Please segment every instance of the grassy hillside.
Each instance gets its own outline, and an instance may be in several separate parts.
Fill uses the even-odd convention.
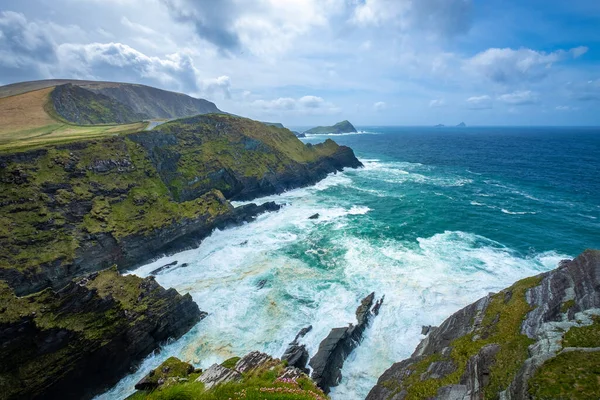
[[[56,86],[50,95],[53,110],[63,119],[71,123],[82,125],[123,124],[127,123],[138,122],[149,119],[148,115],[141,113],[137,113],[130,107],[102,94],[93,92],[84,88],[70,84]]]
[[[54,111],[50,101],[50,95],[55,88],[51,87],[7,97],[0,98],[0,148],[0,152],[4,152],[62,143],[84,139],[91,139],[106,136],[134,132],[142,130],[148,125],[142,122],[122,125],[81,126],[69,123],[59,118]]]

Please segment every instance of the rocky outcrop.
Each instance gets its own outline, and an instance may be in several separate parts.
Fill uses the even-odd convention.
[[[139,391],[129,398],[134,399],[143,399],[150,392],[158,398],[171,398],[173,393],[178,393],[177,387],[193,380],[203,385],[187,385],[181,388],[185,393],[186,398],[252,398],[260,399],[264,398],[298,400],[312,399],[317,400],[327,400],[325,394],[312,382],[308,376],[299,369],[287,365],[280,360],[258,351],[254,351],[241,358],[237,357],[226,361],[220,365],[214,364],[203,372],[195,369],[190,365],[182,362],[173,357],[154,370],[139,383],[140,387],[135,386]],[[176,390],[169,392],[162,392],[170,388]]]
[[[395,364],[382,375],[368,396],[368,400],[413,398],[464,399],[498,398],[507,399],[564,398],[584,399],[597,392],[597,381],[590,374],[600,366],[597,350],[600,346],[600,251],[588,250],[572,261],[563,261],[557,269],[532,278],[523,280],[497,294],[491,294],[457,312],[437,327],[433,327],[409,359]]]
[[[350,133],[357,132],[356,128],[348,121],[344,120],[345,121],[339,122],[332,126],[319,126],[308,130],[304,132],[305,135],[316,134],[335,134]]]
[[[361,342],[365,331],[373,315],[371,308],[376,294],[372,293],[361,301],[361,305],[357,308],[356,313],[357,325],[350,324],[346,327],[332,329],[329,335],[320,343],[318,351],[311,359],[309,364],[313,369],[311,377],[320,388],[327,394],[331,387],[338,385],[342,377],[341,372],[344,362],[347,357]],[[380,306],[381,302],[375,302]]]
[[[296,368],[309,375],[309,371],[306,367],[309,359],[309,354],[307,349],[305,345],[299,343],[299,339],[303,338],[306,334],[312,330],[312,325],[304,328],[298,333],[293,341],[289,343],[288,347],[280,359],[287,362],[288,366]]]
[[[49,289],[25,298],[17,298],[5,284],[0,281],[0,353],[0,389],[3,399],[41,398],[86,399],[102,392],[113,385],[138,362],[170,338],[178,339],[207,314],[199,310],[189,294],[182,296],[173,289],[165,290],[152,278],[143,279],[133,276],[122,276],[113,268],[70,283],[62,289],[55,292]]]
[[[183,382],[188,382],[193,374],[199,374],[203,371],[199,369],[195,369],[193,365],[182,361],[174,357],[170,357],[158,367],[150,372],[135,385],[135,390],[151,391],[163,386]]]

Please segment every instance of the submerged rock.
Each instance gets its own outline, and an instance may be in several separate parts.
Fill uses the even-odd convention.
[[[174,262],[169,263],[158,268],[150,272],[150,275],[156,275],[164,271],[165,270],[169,269],[172,267],[177,265],[178,263],[178,261],[172,261]]]
[[[560,398],[584,399],[597,397],[598,389],[597,376],[600,360],[597,355],[600,345],[600,251],[587,250],[572,261],[561,261],[557,269],[534,277],[524,279],[497,294],[491,294],[460,310],[446,320],[438,327],[432,327],[410,358],[393,365],[380,377],[377,384],[369,393],[367,400],[400,399],[419,397],[444,400],[494,398],[511,399]],[[454,382],[448,380],[451,375]]]
[[[320,388],[327,394],[331,387],[338,385],[342,377],[341,370],[345,360],[350,353],[359,345],[362,340],[364,332],[374,314],[371,310],[376,293],[372,293],[362,300],[360,305],[356,311],[357,325],[349,324],[348,327],[332,329],[328,336],[320,343],[318,351],[311,359],[309,364],[313,369],[311,377]]]

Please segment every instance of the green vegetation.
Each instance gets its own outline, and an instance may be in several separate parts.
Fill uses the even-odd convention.
[[[573,327],[565,333],[562,343],[563,347],[582,347],[591,348],[600,347],[600,316],[594,316],[592,325],[587,326],[577,327]]]
[[[348,121],[344,120],[345,121],[339,122],[332,126],[321,126],[310,129],[304,132],[306,134],[337,134],[346,133],[357,132],[354,126]]]
[[[233,357],[224,361],[221,365],[222,366],[230,369],[234,368],[236,364],[240,359],[240,357]]]
[[[280,378],[284,371],[285,367],[279,360],[274,361],[250,372],[242,374],[242,379],[237,382],[231,382],[222,384],[207,390],[201,382],[195,382],[192,375],[188,376],[188,381],[175,383],[175,379],[153,391],[138,391],[127,399],[132,400],[139,400],[143,399],[154,400],[208,400],[237,399],[260,400],[324,400],[328,397],[306,376],[295,379],[284,379]]]
[[[57,86],[51,93],[52,109],[63,119],[72,123],[83,125],[114,124],[116,123],[121,124],[141,121],[145,119],[150,119],[148,115],[136,113],[130,107],[102,94],[96,93],[78,86],[70,84]]]
[[[575,300],[571,299],[573,300],[569,300],[561,304],[561,313],[565,313],[569,311],[574,305],[575,307]]]
[[[574,351],[562,353],[555,357],[545,362],[532,378],[528,381],[530,395],[536,399],[552,400],[559,399],[579,399],[584,400],[597,398],[600,391],[600,352],[590,352]]]
[[[455,340],[450,345],[452,349],[450,356],[446,358],[440,354],[434,354],[423,359],[410,367],[413,372],[403,380],[402,385],[395,381],[388,381],[383,384],[397,393],[403,390],[407,390],[407,399],[421,399],[435,396],[439,388],[452,384],[457,384],[465,371],[468,360],[477,354],[485,346],[491,344],[499,344],[500,348],[495,357],[495,363],[491,370],[489,385],[485,388],[485,399],[498,399],[498,393],[507,387],[528,355],[527,348],[533,341],[520,332],[522,322],[531,308],[525,299],[525,291],[539,284],[541,277],[531,277],[520,281],[492,297],[485,313],[482,324],[476,331]],[[421,376],[432,363],[438,361],[451,361],[456,367],[454,372],[440,379],[429,378],[421,381]],[[510,299],[505,303],[506,294],[510,292]]]

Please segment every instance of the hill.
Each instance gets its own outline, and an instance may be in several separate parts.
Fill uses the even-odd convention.
[[[144,130],[149,124],[138,121],[153,119],[169,119],[209,113],[222,113],[213,103],[181,94],[140,85],[120,83],[68,80],[49,80],[19,83],[0,87],[0,152],[20,148],[31,148],[54,143],[64,143],[88,138],[92,139],[109,135],[124,134]]]
[[[17,83],[0,87],[0,99],[33,91],[69,84],[80,87],[107,96],[120,103],[131,108],[135,113],[144,114],[150,119],[170,119],[210,113],[222,113],[213,102],[202,99],[194,98],[185,94],[173,92],[138,84],[111,82],[59,79],[61,80],[46,80]]]
[[[357,132],[354,126],[348,121],[344,120],[345,121],[339,122],[332,126],[319,126],[308,130],[303,133],[307,134],[337,134]]]

